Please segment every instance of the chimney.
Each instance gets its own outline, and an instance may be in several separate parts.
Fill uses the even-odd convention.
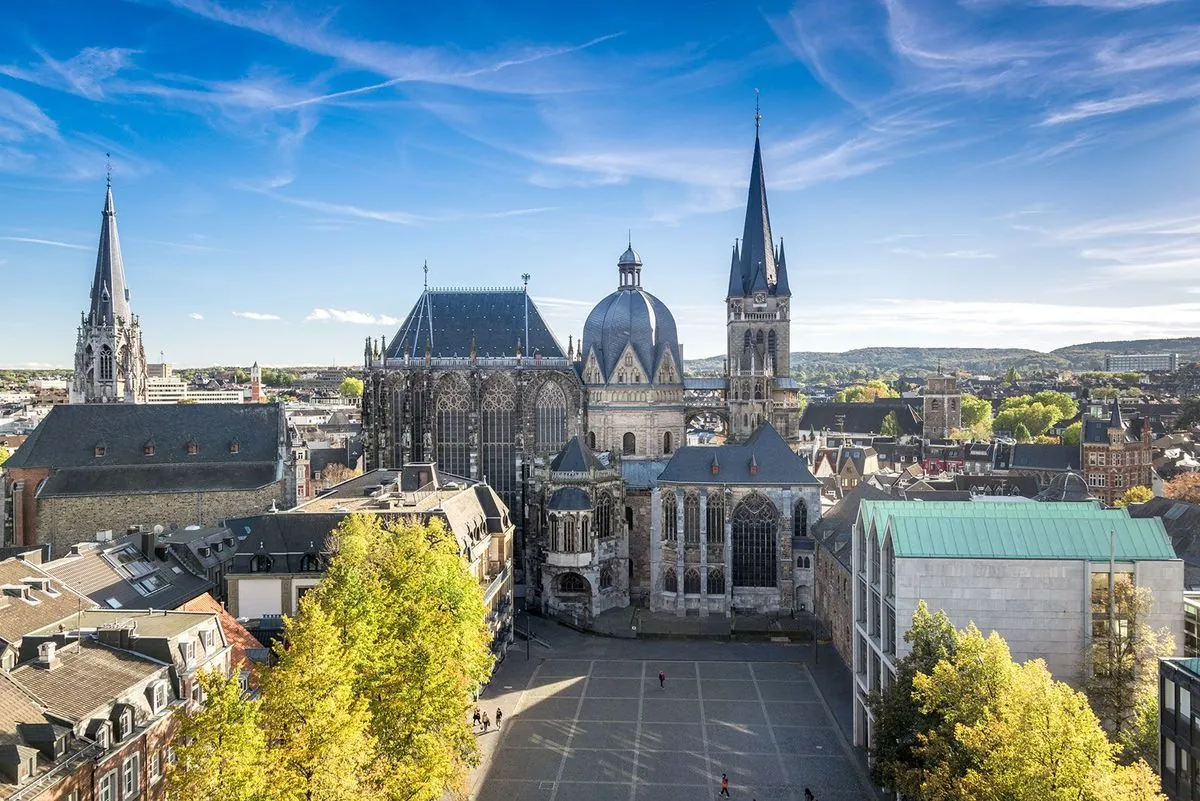
[[[153,560],[156,555],[157,537],[156,533],[152,531],[144,531],[140,534],[141,550],[147,560]]]
[[[38,645],[38,654],[36,662],[36,666],[49,671],[54,669],[60,666],[61,662],[56,653],[57,649],[57,643],[51,639]]]

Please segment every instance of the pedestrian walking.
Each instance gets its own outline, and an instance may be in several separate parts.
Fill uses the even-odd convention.
[[[724,772],[721,778],[721,788],[719,796],[720,797],[730,798],[728,777]]]
[[[815,797],[811,790],[808,787],[804,787],[804,797],[805,801],[815,801]]]
[[[483,729],[486,734],[489,730],[490,724],[490,720],[486,713],[483,713],[482,720]]]
[[[498,707],[496,711],[496,728],[499,730],[501,726],[502,717],[503,715],[502,710]]]
[[[665,672],[661,671],[658,676],[660,683],[660,689],[665,689]]]
[[[482,717],[481,710],[477,707],[475,707],[473,715],[473,725],[476,726],[480,725]]]

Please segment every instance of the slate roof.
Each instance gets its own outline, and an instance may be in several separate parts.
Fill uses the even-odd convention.
[[[283,465],[274,463],[242,464],[150,465],[60,469],[54,472],[37,489],[38,498],[119,494],[191,493],[201,490],[219,491],[224,490],[256,489],[282,480]]]
[[[48,725],[48,721],[41,707],[6,677],[0,675],[0,744],[13,745],[28,745],[20,735],[18,727],[23,728],[30,725]]]
[[[592,508],[591,500],[584,491],[576,487],[563,487],[558,489],[552,494],[547,507],[550,511],[586,511]]]
[[[621,460],[619,465],[627,490],[643,491],[651,489],[657,485],[657,481],[669,462],[665,459],[639,459],[635,460]]]
[[[169,547],[164,549],[165,561],[154,554],[144,554],[141,550],[140,535],[136,534],[117,539],[110,543],[81,543],[69,554],[47,563],[43,567],[47,572],[96,604],[111,608],[110,598],[124,609],[151,608],[174,609],[189,600],[208,591],[213,586],[207,579],[198,577],[185,567]],[[143,582],[150,576],[153,584],[147,585],[147,591],[140,591],[134,586],[135,581]]]
[[[1143,504],[1127,507],[1128,514],[1134,518],[1159,518],[1169,535],[1175,554],[1184,561],[1185,567],[1184,585],[1187,589],[1200,589],[1200,505],[1166,498],[1155,497]]]
[[[565,353],[526,291],[519,289],[471,290],[427,290],[422,294],[389,345],[386,354],[388,358],[402,358],[406,352],[415,359],[423,359],[428,344],[432,358],[468,358],[473,338],[478,358],[513,358],[519,341],[525,356],[566,357]]]
[[[760,290],[775,295],[786,296],[790,295],[783,253],[775,253],[770,224],[760,141],[756,127],[756,132],[743,233],[740,250],[735,246],[734,257],[730,274],[728,297],[746,296]]]
[[[666,482],[715,485],[720,484],[749,485],[759,484],[820,486],[820,482],[811,473],[804,459],[795,454],[770,423],[762,423],[744,443],[715,446],[685,446],[676,451],[658,478],[659,483]],[[714,459],[720,468],[715,475],[712,471]],[[752,465],[756,466],[755,472],[751,471]]]
[[[34,631],[59,622],[77,613],[80,608],[89,608],[92,604],[88,599],[80,596],[56,577],[43,571],[35,566],[17,559],[8,559],[0,563],[0,585],[21,585],[24,578],[49,579],[53,594],[31,587],[28,594],[33,603],[5,594],[0,594],[0,642],[13,644]]]
[[[682,359],[675,320],[668,307],[660,300],[637,284],[623,286],[600,301],[592,310],[586,319],[583,331],[583,351],[585,360],[594,351],[605,380],[612,382],[620,360],[627,347],[632,346],[647,381],[654,380],[661,361],[667,353],[671,354],[678,375],[682,377]]]
[[[966,490],[991,495],[1017,495],[1021,497],[1032,498],[1040,492],[1036,477],[1031,476],[1011,475],[1004,476],[987,474],[975,475],[956,474],[953,479],[956,490]]]
[[[571,438],[560,452],[552,460],[550,468],[552,472],[586,473],[592,470],[603,470],[604,466],[586,444],[580,436],[576,435]]]
[[[27,663],[16,667],[10,674],[13,681],[40,701],[53,714],[75,723],[87,718],[127,692],[131,687],[164,671],[166,665],[129,652],[105,647],[85,637],[77,648],[75,643],[58,650],[59,666],[50,672]]]
[[[95,270],[91,292],[88,316],[88,324],[98,326],[113,326],[115,318],[123,318],[127,324],[132,322],[129,303],[130,297],[124,276],[122,256],[117,231],[115,208],[110,185],[106,193],[105,203],[102,213],[102,222]]]
[[[797,426],[802,431],[821,431],[876,434],[880,434],[885,416],[895,412],[901,435],[919,435],[923,429],[923,424],[910,405],[902,404],[852,403],[813,403],[806,407]]]
[[[73,404],[55,406],[24,444],[10,459],[7,468],[47,467],[61,469],[68,468],[180,466],[276,464],[280,462],[280,447],[285,430],[282,404]],[[188,442],[196,442],[198,453],[188,454]],[[154,444],[154,455],[145,455],[144,446]],[[230,442],[236,442],[238,453],[230,453]],[[96,456],[97,445],[104,447],[104,456]]]
[[[1013,446],[1010,467],[1043,470],[1076,470],[1080,469],[1081,454],[1080,447],[1076,445],[1018,443]]]
[[[724,378],[704,377],[684,377],[683,381],[685,390],[723,390],[728,388],[728,379]]]
[[[289,512],[269,514],[227,521],[227,525],[241,540],[236,554],[228,569],[228,573],[249,573],[251,560],[255,555],[264,554],[271,557],[270,573],[301,573],[301,559],[308,553],[321,553],[326,551],[326,543],[330,535],[348,514],[342,513],[299,513]]]

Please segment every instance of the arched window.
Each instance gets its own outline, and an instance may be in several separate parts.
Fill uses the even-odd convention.
[[[603,539],[613,535],[613,501],[611,495],[606,491],[601,491],[597,498],[595,510],[595,535]]]
[[[536,447],[540,453],[554,453],[561,449],[567,438],[567,398],[561,387],[555,381],[549,381],[544,385],[539,393],[536,404]]]
[[[563,522],[564,542],[564,550],[568,552],[577,552],[580,550],[576,535],[576,522],[573,516],[569,514],[564,516]]]
[[[318,554],[314,552],[309,552],[302,555],[300,567],[301,572],[320,572],[320,559]]]
[[[684,583],[684,590],[685,594],[700,594],[700,572],[695,568],[690,568],[685,572]]]
[[[109,381],[113,380],[114,372],[114,360],[113,353],[110,347],[106,344],[101,347],[99,358],[99,380],[104,381]]]
[[[465,381],[456,376],[449,376],[438,383],[435,411],[435,424],[437,441],[436,460],[440,469],[445,472],[466,477],[470,476],[468,423],[469,415],[469,392]]]
[[[250,572],[269,572],[272,565],[272,560],[270,556],[261,553],[256,555],[251,559]]]
[[[765,346],[765,336],[763,330],[759,329],[756,333],[755,338],[756,351],[760,354],[764,352]]]
[[[700,519],[699,504],[699,496],[695,493],[690,492],[685,495],[684,504],[684,539],[686,544],[699,544]]]
[[[592,533],[589,526],[589,519],[585,516],[581,518],[579,526],[581,545],[580,550],[583,552],[590,552],[592,549]]]
[[[559,590],[560,594],[587,594],[589,591],[589,585],[587,581],[583,576],[573,572],[563,574],[559,579]]]
[[[763,392],[761,383],[756,382],[754,386],[754,400],[763,400]]]
[[[787,375],[787,371],[781,371],[779,366],[776,362],[777,354],[777,336],[775,330],[770,330],[767,336],[767,353],[772,363],[773,375]]]
[[[665,490],[662,496],[662,523],[663,539],[666,541],[676,541],[678,533],[677,508],[677,503],[675,494],[673,490]]]
[[[669,568],[664,572],[663,591],[674,593],[678,591],[678,582],[676,572],[674,568]]]
[[[798,556],[796,562],[796,567],[802,569],[806,569],[811,567],[810,557],[804,556]]]
[[[636,455],[636,436],[631,432],[627,432],[623,435],[622,444],[622,451],[623,455]]]
[[[481,418],[482,474],[510,508],[518,508],[516,470],[515,386],[506,378],[493,378],[485,389],[481,404]]]
[[[807,505],[803,499],[796,501],[793,512],[793,535],[799,537],[808,537],[808,509]]]
[[[779,520],[778,511],[768,498],[753,492],[735,507],[732,518],[732,547],[733,586],[756,587],[777,587],[777,536]]]
[[[752,333],[748,330],[744,332],[743,345],[743,350],[745,355],[748,355],[752,349]]]
[[[589,431],[586,436],[586,443],[589,449],[595,450],[596,445],[596,441],[595,432]]]
[[[601,569],[599,577],[599,586],[601,590],[610,589],[613,585],[613,574],[610,566],[606,566]]]
[[[668,431],[663,434],[663,454],[669,454],[672,452],[672,433]]]
[[[551,551],[561,552],[564,549],[560,534],[560,523],[557,515],[551,515],[549,523],[550,529]]]
[[[719,568],[710,568],[708,572],[707,591],[708,595],[717,595],[724,594],[725,590],[725,579],[723,570]]]
[[[747,414],[743,412],[743,425],[744,427],[748,427],[749,423],[749,419]]]
[[[722,494],[718,491],[708,494],[706,507],[707,527],[707,540],[710,545],[724,543],[725,535],[725,506]]]

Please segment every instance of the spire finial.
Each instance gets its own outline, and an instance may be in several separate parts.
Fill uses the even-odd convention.
[[[428,290],[429,287],[428,282],[428,276],[429,270],[427,260],[425,260],[423,268],[424,276],[424,289]]]
[[[631,229],[627,229],[627,244],[630,249],[632,247],[631,236]]]
[[[106,152],[106,187],[111,189],[112,168],[111,153]]]
[[[759,100],[759,89],[755,87],[755,100],[756,100],[755,117],[756,136],[757,136],[761,122],[761,118]]]
[[[531,275],[528,273],[523,273],[522,276],[523,286],[526,292]]]

